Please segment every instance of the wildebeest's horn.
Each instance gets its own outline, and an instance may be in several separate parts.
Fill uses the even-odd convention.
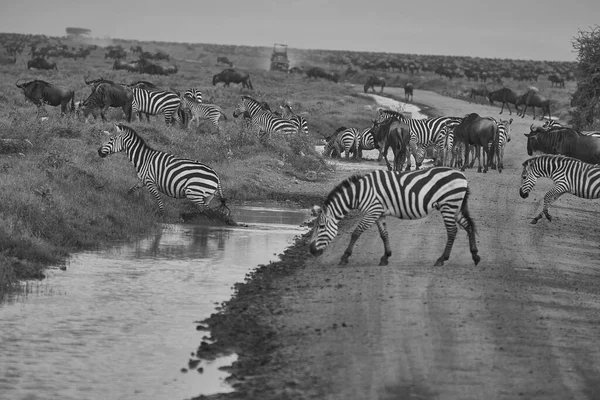
[[[531,124],[530,129],[531,132],[535,131],[534,130],[533,124]]]
[[[88,82],[87,78],[89,77],[87,76],[85,77],[84,78],[84,82],[88,85],[90,85],[93,81]]]
[[[22,88],[23,86],[23,84],[21,85],[18,84],[19,80],[20,82],[20,77],[15,83],[17,87]]]

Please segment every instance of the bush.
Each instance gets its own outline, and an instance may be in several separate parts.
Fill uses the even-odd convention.
[[[572,98],[571,105],[573,108],[570,113],[572,125],[577,129],[581,130],[586,129],[596,129],[600,128],[600,40],[600,27],[597,26],[588,32],[580,30],[578,36],[574,38],[573,46],[578,52],[578,79],[577,88]]]

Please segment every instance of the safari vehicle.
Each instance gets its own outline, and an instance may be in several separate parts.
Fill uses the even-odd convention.
[[[274,46],[272,56],[271,55],[270,71],[277,71],[288,72],[289,66],[289,61],[287,55],[287,45],[283,44],[279,44],[275,43]]]

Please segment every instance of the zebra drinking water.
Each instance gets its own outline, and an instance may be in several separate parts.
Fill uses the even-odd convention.
[[[600,166],[593,164],[589,164],[574,158],[560,155],[542,155],[526,160],[523,164],[523,170],[521,176],[521,184],[519,193],[522,198],[527,198],[539,178],[548,178],[553,180],[555,186],[545,194],[544,199],[543,210],[530,222],[535,225],[543,215],[551,222],[552,219],[548,211],[549,206],[561,196],[566,193],[569,193],[585,199],[596,199],[600,198]]]
[[[229,212],[223,193],[220,179],[212,168],[204,164],[194,160],[176,157],[168,153],[152,149],[136,131],[129,127],[119,123],[116,127],[116,134],[105,144],[98,149],[99,156],[104,158],[111,154],[124,151],[134,166],[141,182],[155,198],[158,206],[158,210],[161,215],[164,211],[164,207],[160,192],[174,198],[188,198],[205,214],[208,210],[208,206],[215,195],[219,195],[221,202],[220,209]]]
[[[358,239],[373,223],[377,224],[384,247],[384,254],[381,258],[379,265],[387,265],[391,252],[385,220],[386,216],[394,216],[401,219],[421,219],[434,210],[440,210],[448,236],[443,255],[434,264],[439,267],[448,259],[458,230],[456,223],[467,231],[473,262],[477,265],[480,260],[475,239],[475,226],[468,212],[467,201],[469,191],[467,181],[463,174],[446,167],[434,167],[429,169],[411,172],[399,173],[388,171],[376,170],[362,177],[356,175],[345,180],[332,190],[325,201],[323,207],[314,206],[313,210],[318,216],[315,222],[309,249],[313,255],[319,255],[337,234],[339,221],[352,209],[358,209],[364,215],[352,234],[350,242],[340,260],[340,265],[346,264]]]

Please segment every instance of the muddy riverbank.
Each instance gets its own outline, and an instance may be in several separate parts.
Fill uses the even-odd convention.
[[[482,261],[476,268],[471,261],[464,232],[458,236],[450,259],[444,267],[432,267],[447,238],[438,214],[418,221],[387,220],[394,253],[387,267],[376,266],[383,247],[376,229],[370,229],[360,239],[347,267],[336,266],[355,221],[351,217],[343,221],[337,238],[319,259],[309,256],[306,234],[282,255],[282,261],[259,267],[236,287],[236,295],[207,320],[217,344],[201,346],[203,356],[222,351],[234,351],[240,356],[230,369],[236,392],[209,397],[249,399],[389,399],[408,398],[431,399],[567,399],[600,398],[600,351],[596,343],[600,333],[600,289],[596,283],[600,277],[600,229],[594,217],[600,212],[599,203],[564,195],[553,208],[554,221],[529,225],[529,219],[538,212],[543,195],[552,185],[541,180],[529,199],[523,200],[518,195],[521,164],[527,157],[523,132],[527,132],[532,120],[513,117],[513,138],[505,151],[505,172],[481,174],[469,170],[465,172],[471,189],[470,210],[478,229],[478,245]],[[499,108],[474,104],[417,90],[414,98],[435,110],[435,114],[461,116],[471,112],[498,117]],[[323,196],[351,171],[338,171],[327,186],[314,189]],[[400,90],[390,88],[389,92],[401,97]]]

